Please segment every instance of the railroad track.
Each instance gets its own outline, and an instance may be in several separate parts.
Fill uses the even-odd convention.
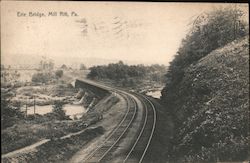
[[[142,126],[138,136],[134,143],[132,147],[126,155],[127,156],[123,159],[123,163],[140,163],[144,160],[146,155],[153,136],[156,124],[156,113],[154,105],[152,103],[146,96],[136,93],[136,96],[142,101],[144,108],[144,118]]]
[[[156,112],[155,108],[153,104],[146,96],[136,93],[131,94],[124,90],[116,89],[118,88],[113,88],[112,90],[116,92],[120,92],[120,94],[124,97],[127,102],[127,111],[123,118],[117,126],[111,133],[104,141],[100,146],[98,146],[89,156],[81,162],[112,162],[112,154],[119,146],[119,141],[126,136],[126,134],[133,121],[135,118],[138,108],[137,102],[134,98],[134,96],[138,98],[142,103],[143,107],[143,117],[141,126],[136,138],[129,149],[125,153],[121,158],[121,162],[126,163],[139,163],[146,162],[146,158],[147,152],[151,142],[154,132],[156,124]],[[94,85],[107,89],[111,89],[105,86],[95,83]]]
[[[137,110],[137,105],[134,99],[129,96],[125,94],[121,95],[126,99],[127,103],[127,111],[123,118],[117,126],[111,133],[104,141],[101,145],[96,148],[88,157],[81,162],[104,162],[108,160],[106,159],[110,159],[110,157],[111,151],[115,150],[118,146],[116,146],[125,134],[128,129],[132,123],[135,117]]]

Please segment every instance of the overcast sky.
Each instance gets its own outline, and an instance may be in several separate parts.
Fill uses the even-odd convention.
[[[199,4],[183,3],[110,3],[62,2],[37,2],[26,1],[22,2],[2,2],[1,7],[1,55],[2,63],[8,63],[12,60],[25,55],[40,56],[45,56],[57,60],[58,58],[67,60],[68,57],[83,59],[87,57],[125,60],[130,61],[138,61],[144,63],[155,63],[166,64],[172,60],[182,40],[185,36],[189,28],[188,24],[193,18],[201,13],[230,4],[211,4],[203,3]],[[28,12],[37,12],[44,13],[46,17],[30,17]],[[68,12],[68,17],[59,15],[59,11]],[[48,12],[53,12],[57,12],[57,16],[48,16]],[[21,12],[28,14],[25,16],[21,16],[16,13]],[[78,16],[75,15],[71,16],[71,12],[75,12]]]

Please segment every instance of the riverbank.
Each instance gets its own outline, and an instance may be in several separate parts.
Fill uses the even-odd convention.
[[[16,150],[40,141],[49,140],[33,148],[34,149],[27,152],[23,149],[24,153],[19,153],[14,155],[10,155],[10,157],[5,157],[3,161],[6,162],[11,162],[16,159],[20,160],[24,160],[27,162],[43,162],[45,158],[48,162],[57,160],[60,158],[63,162],[63,160],[68,159],[78,150],[83,147],[86,143],[94,138],[99,135],[103,134],[104,131],[100,123],[97,125],[93,125],[99,122],[101,122],[103,118],[106,119],[106,116],[102,116],[105,114],[106,115],[109,110],[117,103],[119,104],[120,98],[112,94],[106,97],[105,97],[91,110],[84,115],[80,120],[74,121],[73,120],[55,121],[37,122],[37,119],[32,121],[25,121],[24,120],[25,124],[20,123],[6,129],[2,135],[2,146],[4,149],[4,151],[2,147],[2,154],[6,154],[8,151],[14,153],[10,151]],[[110,121],[110,117],[106,120]],[[119,111],[117,114],[120,115]]]
[[[44,139],[62,137],[60,136],[66,135],[72,132],[76,132],[81,130],[98,121],[101,120],[101,115],[113,105],[119,101],[116,96],[110,95],[112,96],[107,97],[100,101],[100,105],[94,107],[91,111],[87,113],[79,120],[62,120],[64,121],[58,120],[50,119],[44,116],[36,114],[28,119],[24,119],[19,121],[14,125],[3,130],[1,134],[2,138],[1,140],[2,148],[2,154],[4,154],[12,151],[26,146],[41,140]]]

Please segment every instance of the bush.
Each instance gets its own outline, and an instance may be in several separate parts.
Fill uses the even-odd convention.
[[[55,74],[57,78],[61,78],[63,75],[63,70],[57,70],[55,73]]]
[[[175,155],[177,162],[206,162],[229,161],[242,161],[248,158],[246,143],[248,139],[247,130],[247,106],[249,106],[249,101],[248,97],[249,93],[249,59],[249,38],[243,38],[247,33],[248,26],[242,18],[244,13],[238,9],[226,8],[227,9],[216,10],[211,12],[196,19],[190,32],[183,41],[174,59],[170,64],[169,70],[166,75],[166,85],[162,92],[161,100],[165,106],[172,115],[175,123],[175,132],[172,149],[169,155]]]
[[[23,118],[24,118],[24,116],[22,112],[20,110],[20,106],[14,107],[10,105],[10,101],[6,99],[4,98],[6,97],[1,97],[1,126],[3,129],[9,127],[13,125],[18,121]]]
[[[52,107],[53,107],[52,114],[56,116],[59,120],[66,120],[70,119],[69,116],[66,115],[65,110],[63,110],[63,103],[59,101],[55,101]]]
[[[208,54],[212,51],[231,42],[236,39],[243,37],[248,34],[248,28],[247,20],[243,20],[244,12],[238,9],[228,8],[219,10],[215,10],[207,14],[203,14],[197,17],[195,21],[192,23],[193,25],[189,33],[183,41],[174,59],[170,64],[170,66],[166,75],[166,85],[162,92],[162,101],[166,103],[171,103],[172,99],[171,98],[175,93],[175,88],[179,87],[178,84],[182,81],[184,74],[185,69],[192,64],[196,63],[200,59]]]
[[[87,68],[84,64],[80,64],[80,70],[86,70]]]
[[[69,68],[64,64],[61,66],[61,69],[66,70]]]
[[[100,66],[96,66],[90,67],[90,71],[87,77],[91,79],[108,79],[114,81],[118,83],[121,83],[122,86],[131,86],[135,84],[136,79],[145,80],[155,80],[160,82],[162,80],[160,80],[164,75],[166,68],[164,65],[159,65],[157,64],[149,66],[139,65],[134,65],[128,66],[130,65],[125,64],[121,61],[117,62],[119,63],[113,63],[106,66],[107,65]]]
[[[51,80],[51,76],[53,76],[49,73],[45,73],[39,72],[32,75],[32,82],[39,83],[47,83]]]

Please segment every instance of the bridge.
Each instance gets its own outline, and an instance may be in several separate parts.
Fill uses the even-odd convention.
[[[102,98],[106,96],[111,93],[109,90],[102,87],[97,86],[92,84],[87,80],[84,80],[76,79],[74,84],[75,86],[75,88],[80,88],[86,91],[87,90],[91,91],[91,92],[95,93],[96,96],[101,99]]]
[[[127,104],[125,108],[125,112],[122,118],[119,122],[113,122],[118,124],[116,126],[111,132],[107,138],[98,146],[94,150],[89,152],[85,157],[79,158],[80,162],[114,162],[114,159],[119,162],[128,163],[137,162],[135,163],[147,162],[146,159],[151,154],[148,151],[150,147],[151,141],[153,137],[156,125],[156,119],[157,119],[155,107],[153,103],[145,96],[137,93],[133,93],[123,89],[105,85],[106,84],[83,79],[85,80],[76,80],[76,87],[85,89],[87,88],[95,92],[100,96],[104,96],[110,93],[116,93],[123,97]],[[121,152],[119,156],[115,156],[114,153],[120,150]],[[128,146],[124,146],[123,142],[127,142]],[[135,133],[131,134],[131,131],[138,131]],[[141,116],[138,120],[138,115],[139,113]]]

